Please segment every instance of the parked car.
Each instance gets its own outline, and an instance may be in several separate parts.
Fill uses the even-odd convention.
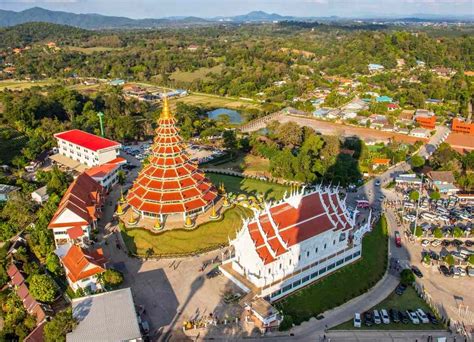
[[[399,231],[395,231],[394,236],[395,234],[395,243],[397,247],[401,247],[402,245],[401,241],[401,237]]]
[[[407,310],[406,312],[408,316],[408,317],[413,324],[420,324],[420,321],[415,311],[411,310]]]
[[[390,324],[390,318],[387,311],[385,309],[381,309],[383,310],[380,310],[381,318],[382,318],[382,322],[385,324]]]
[[[440,265],[439,269],[444,276],[447,277],[451,276],[451,273],[447,266],[443,265]]]
[[[423,310],[419,308],[415,311],[421,323],[422,323],[426,324],[430,322],[429,319]]]
[[[398,295],[402,295],[405,291],[407,287],[405,286],[407,285],[399,284],[396,289],[395,292]]]
[[[425,239],[426,240],[422,240],[421,245],[422,247],[426,247],[430,245],[430,241]]]
[[[361,318],[359,313],[355,313],[354,318],[354,327],[356,328],[360,328],[361,326]]]
[[[434,240],[431,242],[431,246],[436,247],[440,246],[442,243],[440,240]]]
[[[451,266],[450,268],[450,272],[453,276],[453,278],[459,278],[461,276],[460,273],[459,268],[457,267]]]
[[[467,247],[472,247],[474,244],[474,242],[470,240],[467,240],[466,239],[465,244]]]
[[[466,270],[462,267],[458,267],[459,271],[461,277],[465,277],[467,275]]]
[[[394,309],[390,309],[389,313],[390,313],[391,320],[395,323],[399,323],[401,320],[400,314],[398,310]]]
[[[364,315],[364,321],[366,326],[372,326],[373,324],[373,316],[371,312],[365,312]]]
[[[380,314],[379,314],[378,310],[373,310],[373,320],[376,325],[377,323],[377,325],[382,323]]]
[[[419,268],[416,266],[413,265],[412,264],[411,269],[415,275],[419,278],[423,278],[423,275]]]
[[[403,324],[407,324],[411,322],[410,321],[408,314],[405,312],[401,311],[399,312],[400,314],[401,321]]]
[[[435,325],[438,325],[439,323],[438,318],[437,320],[436,316],[429,312],[426,313],[426,314],[431,323]]]

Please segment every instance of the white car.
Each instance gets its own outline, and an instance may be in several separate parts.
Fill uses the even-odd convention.
[[[441,240],[434,240],[431,242],[431,246],[436,247],[440,246],[442,244]]]
[[[429,318],[427,316],[422,309],[417,309],[415,312],[419,319],[421,323],[422,323],[426,324],[430,322]]]
[[[408,310],[406,312],[409,318],[413,324],[420,324],[420,320],[415,312],[416,311]]]
[[[421,243],[422,247],[426,247],[430,245],[430,241],[425,239],[424,241],[423,239]]]
[[[360,313],[355,313],[354,318],[354,327],[356,328],[360,328],[361,326],[361,318]]]
[[[462,267],[458,267],[460,276],[463,277],[465,277],[467,274],[464,268]]]
[[[382,323],[380,315],[378,311],[379,310],[373,310],[373,320],[375,324],[380,324]]]
[[[385,309],[384,309],[380,310],[380,311],[382,319],[382,322],[385,324],[390,324],[390,319],[388,313]]]

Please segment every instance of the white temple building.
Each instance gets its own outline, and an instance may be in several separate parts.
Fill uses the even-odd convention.
[[[363,226],[356,227],[357,210],[351,214],[346,205],[345,200],[340,200],[337,188],[318,187],[315,191],[305,193],[304,189],[293,192],[282,200],[274,204],[266,204],[262,211],[254,210],[254,218],[243,220],[243,227],[229,244],[233,250],[232,257],[222,263],[221,269],[224,274],[243,290],[272,301],[276,300],[327,275],[344,266],[354,262],[361,257],[361,242],[363,234],[370,230],[371,216]]]

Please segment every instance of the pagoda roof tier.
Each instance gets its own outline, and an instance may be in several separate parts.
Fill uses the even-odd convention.
[[[192,212],[206,207],[217,198],[217,190],[199,169],[195,163],[188,158],[183,141],[179,134],[179,130],[176,126],[176,121],[172,116],[166,99],[165,99],[162,113],[159,119],[153,146],[151,148],[151,154],[148,159],[149,164],[144,167],[135,181],[127,196],[128,203],[136,210],[148,215],[165,214],[172,214]]]

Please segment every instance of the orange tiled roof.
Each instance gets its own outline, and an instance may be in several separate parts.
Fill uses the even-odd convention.
[[[73,181],[67,190],[59,204],[58,208],[51,221],[48,227],[52,228],[91,224],[95,220],[100,216],[97,209],[102,205],[103,199],[103,187],[92,178],[85,173],[82,173]],[[56,220],[66,209],[70,210],[82,219],[82,221],[67,224],[57,223]]]
[[[67,276],[72,282],[76,282],[82,279],[88,278],[88,277],[99,274],[105,271],[105,265],[106,261],[101,248],[91,252],[88,252],[73,244],[61,261],[67,270]]]

